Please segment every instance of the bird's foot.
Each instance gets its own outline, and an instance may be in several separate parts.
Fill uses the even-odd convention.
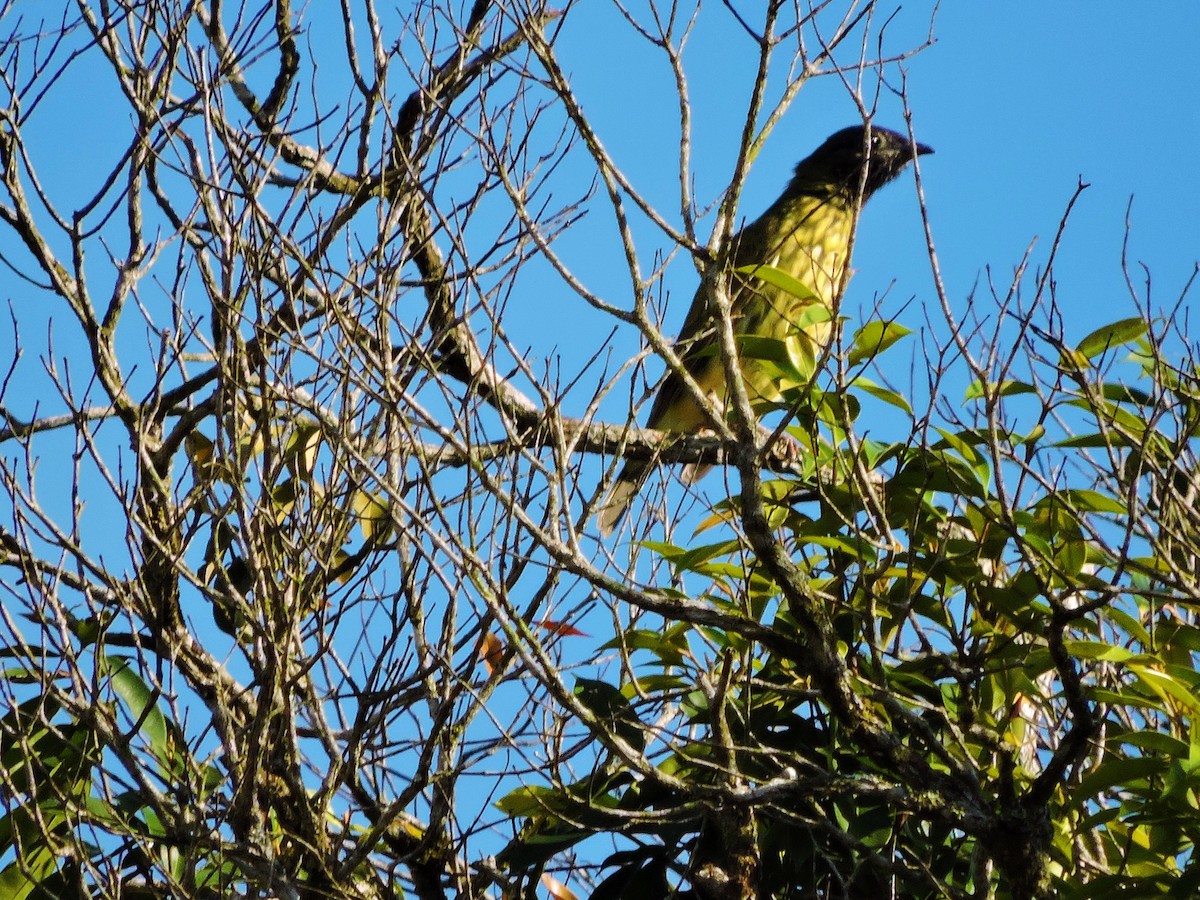
[[[760,426],[763,438],[766,442],[763,452],[765,458],[789,467],[794,466],[800,461],[803,449],[800,443],[793,437],[785,432],[776,435],[773,429]]]

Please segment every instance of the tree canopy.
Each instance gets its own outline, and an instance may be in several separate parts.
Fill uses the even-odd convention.
[[[776,369],[783,396],[762,427],[735,409],[724,434],[677,436],[636,427],[658,378],[680,366],[665,316],[667,296],[748,276],[725,265],[748,171],[779,121],[810,83],[826,78],[868,119],[891,88],[908,111],[899,64],[918,65],[924,43],[889,50],[887,11],[873,3],[622,7],[632,46],[656,56],[679,99],[674,183],[637,184],[610,153],[560,47],[577,7],[481,0],[411,7],[150,2],[65,3],[57,19],[8,3],[0,20],[0,255],[7,269],[11,351],[0,378],[0,799],[0,892],[9,897],[628,898],[1185,896],[1198,889],[1200,510],[1200,369],[1185,310],[1191,282],[1164,307],[1130,273],[1123,310],[1071,341],[1056,297],[1058,236],[1040,268],[1019,261],[1011,284],[952,298],[942,282],[923,194],[911,228],[927,230],[931,292],[901,311],[839,309],[840,337],[815,361],[768,340],[737,349]],[[732,174],[713,194],[693,184],[689,33],[698,16],[721,15],[751,66]],[[600,536],[594,513],[625,459],[654,460],[657,471],[616,536]],[[87,115],[97,95],[114,115],[62,165],[50,120]],[[697,487],[678,479],[688,461],[721,465]]]

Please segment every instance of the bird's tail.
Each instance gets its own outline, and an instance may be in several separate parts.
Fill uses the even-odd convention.
[[[628,510],[632,502],[644,483],[649,472],[649,466],[644,463],[629,462],[625,466],[607,493],[598,510],[598,526],[601,534],[606,537],[612,534]]]
[[[628,462],[609,490],[597,511],[598,526],[601,534],[606,537],[610,536],[619,524],[646,480],[652,467],[645,462]],[[682,478],[685,484],[693,484],[711,470],[711,464],[693,463],[686,466],[683,471]]]

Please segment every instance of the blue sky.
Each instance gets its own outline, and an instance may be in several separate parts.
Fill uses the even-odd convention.
[[[962,311],[972,286],[989,265],[1002,285],[1032,241],[1034,263],[1044,260],[1062,215],[1081,178],[1091,186],[1077,205],[1058,264],[1067,335],[1081,337],[1107,317],[1120,318],[1133,311],[1119,268],[1127,205],[1132,197],[1130,257],[1151,267],[1158,303],[1173,304],[1200,256],[1200,178],[1193,151],[1200,143],[1200,68],[1194,63],[1194,44],[1200,37],[1200,5],[1179,2],[1156,4],[1153,10],[1105,3],[942,4],[933,22],[934,44],[886,73],[894,86],[904,70],[916,134],[938,151],[921,163],[934,237],[952,306]],[[579,92],[605,143],[634,183],[670,208],[676,195],[677,114],[668,71],[661,58],[641,43],[614,65],[610,48],[631,46],[630,30],[606,4],[586,4],[572,12],[562,46]],[[729,14],[716,4],[705,8],[684,54],[692,92],[695,142],[693,164],[698,199],[710,201],[729,176],[753,61]],[[919,306],[903,317],[911,326],[920,324],[919,304],[932,303],[932,283],[910,177],[876,196],[863,219],[847,310],[869,302],[896,280],[888,299],[893,310],[913,297]],[[830,78],[814,80],[803,90],[753,167],[739,211],[746,219],[755,217],[782,189],[793,165],[836,129],[855,122],[858,115],[843,86]],[[929,28],[929,4],[908,4],[887,30],[885,47],[893,51],[919,46]],[[685,311],[696,277],[684,267],[673,288],[668,325]],[[877,122],[903,128],[900,103],[884,93]]]
[[[1200,67],[1194,63],[1194,45],[1200,37],[1200,5],[1176,0],[1137,10],[1115,3],[941,4],[932,25],[933,45],[885,72],[889,84],[898,85],[904,70],[916,134],[938,151],[921,166],[931,223],[952,307],[961,312],[972,287],[989,265],[1001,285],[1035,239],[1034,262],[1041,262],[1079,178],[1091,184],[1076,209],[1057,268],[1068,336],[1082,336],[1106,318],[1121,318],[1133,311],[1119,266],[1127,203],[1132,199],[1130,257],[1150,267],[1157,303],[1172,305],[1200,255],[1200,177],[1193,151],[1200,143]],[[636,37],[609,3],[586,2],[571,10],[559,39],[560,55],[601,138],[636,186],[668,213],[677,208],[678,116],[670,74],[660,53]],[[721,3],[703,8],[684,53],[693,107],[693,174],[698,202],[711,204],[729,178],[754,60],[751,46]],[[886,292],[885,310],[900,310],[905,324],[918,328],[935,298],[910,177],[874,197],[862,223],[846,310],[850,315]],[[75,68],[70,91],[51,95],[31,127],[41,142],[43,175],[67,210],[91,194],[89,163],[118,154],[126,141],[128,114],[112,105],[106,79],[90,80],[86,69]],[[858,119],[843,85],[829,77],[810,80],[774,133],[750,173],[738,213],[745,220],[758,215],[782,189],[794,164],[833,131]],[[537,355],[558,355],[569,372],[590,355],[612,323],[552,288],[548,296],[535,291],[515,299],[513,328]],[[628,306],[628,284],[600,196],[583,224],[564,237],[561,248],[585,279],[613,302]],[[885,31],[884,48],[893,53],[920,46],[930,31],[931,3],[906,4]],[[678,327],[698,278],[685,259],[669,273],[667,332]],[[26,290],[5,271],[0,272],[0,298],[17,302],[25,334],[41,334],[46,312],[21,303]],[[900,103],[884,91],[877,122],[902,128]],[[21,406],[47,389],[37,366],[24,365],[20,374],[36,388],[17,399]],[[653,230],[643,228],[642,263],[649,266],[654,248],[669,249]],[[615,355],[637,351],[638,337],[629,328],[616,339]],[[547,311],[564,314],[568,327],[547,328]],[[736,4],[754,16],[759,4]]]
[[[940,153],[927,169],[927,189],[940,253],[961,296],[975,269],[985,264],[1012,265],[1030,239],[1038,235],[1042,255],[1078,177],[1091,184],[1072,220],[1060,266],[1064,311],[1080,336],[1111,310],[1117,318],[1128,307],[1121,284],[1119,263],[1127,205],[1132,197],[1130,258],[1148,263],[1160,287],[1159,302],[1173,301],[1200,256],[1200,176],[1193,155],[1200,138],[1200,67],[1194,66],[1194,43],[1200,36],[1200,7],[1182,2],[1136,8],[1112,3],[1006,4],[945,4],[939,19],[939,43],[912,65],[911,89],[918,119]]]

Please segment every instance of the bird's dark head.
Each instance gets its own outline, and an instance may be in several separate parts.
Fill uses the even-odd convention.
[[[864,201],[880,188],[898,176],[905,166],[919,155],[932,153],[933,149],[923,144],[911,142],[902,134],[882,127],[860,125],[843,129],[830,136],[817,150],[798,164],[792,186],[803,191],[830,189],[856,196],[866,168],[866,178],[863,196]]]

